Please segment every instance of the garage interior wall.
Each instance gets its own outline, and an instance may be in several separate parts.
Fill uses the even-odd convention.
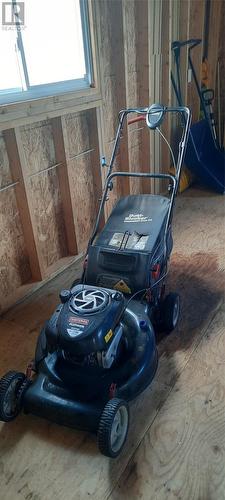
[[[116,132],[118,111],[125,107],[145,106],[155,101],[167,104],[174,102],[170,79],[170,70],[173,63],[170,50],[171,42],[176,39],[204,38],[206,0],[94,0],[89,3],[94,63],[98,76],[96,86],[83,96],[79,92],[76,97],[70,95],[4,106],[0,109],[0,312],[5,310],[69,264],[84,252],[96,214],[106,170],[100,167],[100,156],[104,155],[108,163]],[[129,171],[152,171],[167,170],[170,162],[168,153],[154,135],[150,135],[144,126],[136,123],[124,131],[121,149],[116,158],[116,167]],[[224,43],[223,24],[225,4],[222,0],[210,3],[208,47],[208,56],[211,84],[215,88],[218,57],[224,70]],[[157,183],[153,185],[126,179],[126,182],[116,184],[108,202],[106,216],[119,196],[139,192],[157,191],[161,188]],[[199,103],[192,84],[185,85],[185,94],[192,108],[194,122],[199,118]],[[194,61],[199,77],[202,57],[202,45],[194,51]],[[184,50],[182,61],[183,69],[187,68],[187,54]],[[165,124],[164,132],[170,134],[170,124]],[[224,114],[224,100],[221,104]]]

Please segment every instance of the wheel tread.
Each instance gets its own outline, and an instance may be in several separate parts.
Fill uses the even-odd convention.
[[[16,416],[18,412],[13,416],[6,416],[3,409],[4,400],[6,392],[8,389],[11,383],[15,377],[21,377],[21,383],[23,383],[25,378],[25,377],[24,373],[11,370],[12,371],[7,372],[0,380],[0,420],[7,422],[13,420]]]
[[[161,326],[160,330],[162,331],[166,331],[168,333],[172,332],[176,326],[173,325],[173,317],[172,319],[173,310],[176,300],[179,300],[179,310],[180,308],[180,295],[174,292],[172,292],[167,295],[162,303],[160,316],[161,315]],[[177,324],[179,320],[179,315],[178,317]]]
[[[121,399],[117,398],[113,398],[113,399],[108,401],[102,413],[99,425],[98,432],[98,445],[101,453],[107,456],[114,458],[120,453],[120,449],[118,453],[114,453],[109,449],[110,443],[110,433],[113,419],[118,408],[123,404],[126,406],[128,413],[128,419],[129,417],[129,412],[127,403]],[[129,426],[129,419],[128,424]]]

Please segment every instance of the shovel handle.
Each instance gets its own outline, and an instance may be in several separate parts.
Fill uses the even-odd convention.
[[[190,40],[182,41],[174,41],[171,46],[172,50],[175,50],[180,48],[184,46],[189,46],[189,50],[193,49],[193,48],[198,45],[203,41],[200,39],[188,39]]]

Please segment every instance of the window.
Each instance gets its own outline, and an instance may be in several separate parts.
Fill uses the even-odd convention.
[[[6,2],[2,2],[2,24],[0,31],[0,104],[48,96],[89,87],[92,80],[92,69],[87,0],[26,0],[22,2],[13,0]]]

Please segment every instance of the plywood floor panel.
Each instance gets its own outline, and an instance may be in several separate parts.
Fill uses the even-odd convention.
[[[172,258],[168,288],[179,290],[182,296],[182,320],[177,331],[159,342],[160,363],[158,372],[153,384],[131,405],[131,428],[126,446],[120,457],[115,461],[105,458],[98,453],[94,436],[64,428],[32,416],[21,416],[14,422],[8,425],[0,424],[0,476],[1,480],[0,499],[53,499],[84,500],[90,496],[97,500],[112,498],[169,498],[199,499],[224,498],[223,496],[204,496],[208,492],[212,495],[213,487],[206,480],[206,474],[210,474],[218,495],[223,491],[222,467],[225,463],[223,452],[216,440],[223,429],[223,380],[218,386],[211,381],[216,380],[218,366],[221,379],[223,378],[223,361],[225,357],[224,339],[220,333],[222,317],[219,311],[224,295],[224,242],[221,227],[223,220],[223,198],[219,196],[202,196],[196,190],[194,196],[184,195],[178,198],[175,220],[175,250]],[[77,266],[70,268],[23,303],[7,313],[0,324],[0,374],[13,367],[20,370],[32,355],[37,335],[42,324],[50,315],[58,301],[59,288],[68,286],[81,270]],[[215,387],[215,410],[211,405],[211,387]],[[201,239],[201,247],[197,236],[204,227],[205,232]],[[204,460],[208,445],[210,450],[206,465]],[[195,421],[203,422],[201,431]],[[202,400],[210,402],[205,404],[201,410]],[[208,418],[207,407],[212,410]],[[207,213],[207,225],[203,225]],[[186,417],[189,425],[183,425]],[[215,250],[214,237],[218,243]],[[208,438],[210,445],[204,444]],[[195,467],[199,472],[199,478],[195,471]],[[187,223],[192,227],[188,231]],[[193,473],[193,485],[190,479]]]
[[[225,498],[225,478],[224,474],[225,452],[225,306],[217,314],[191,359],[191,361],[181,375],[138,449],[125,471],[116,490],[111,494],[110,499],[133,498],[140,498],[148,500],[180,499],[185,500],[221,500]]]

